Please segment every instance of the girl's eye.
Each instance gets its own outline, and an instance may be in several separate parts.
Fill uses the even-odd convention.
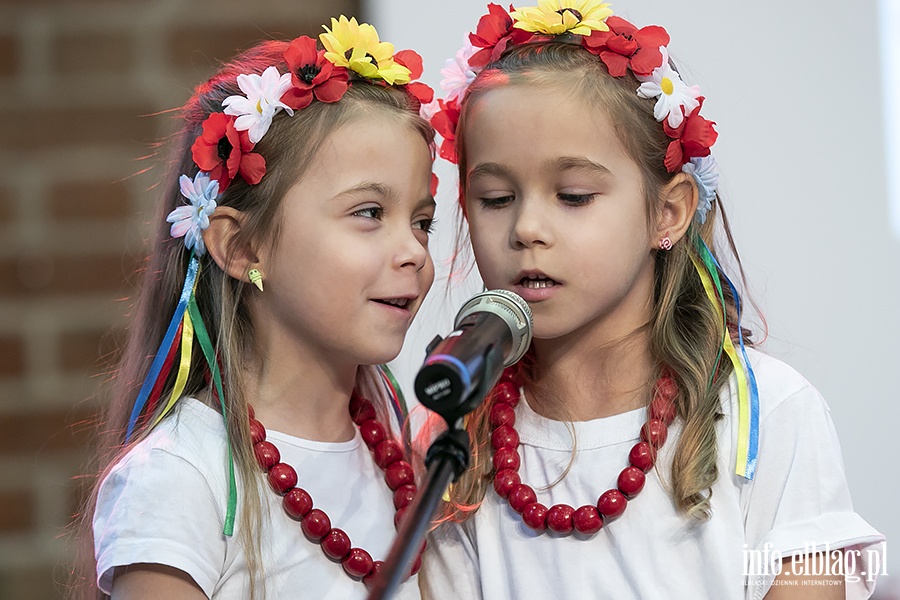
[[[433,232],[436,222],[434,218],[427,217],[418,220],[413,223],[413,227],[420,230],[424,231],[429,234]]]
[[[511,194],[506,196],[494,197],[484,197],[478,198],[483,208],[493,209],[501,208],[512,202],[514,198]]]
[[[377,206],[372,206],[370,207],[363,208],[351,213],[355,216],[359,216],[373,219],[378,220],[382,220],[384,213],[384,208]]]
[[[565,203],[576,206],[585,205],[593,201],[597,194],[593,193],[589,194],[581,194],[559,193],[558,198]]]

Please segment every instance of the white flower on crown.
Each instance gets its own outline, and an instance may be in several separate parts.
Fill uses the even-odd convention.
[[[453,102],[462,97],[478,73],[470,67],[468,61],[477,49],[470,43],[466,41],[463,46],[456,54],[455,58],[446,60],[445,67],[441,69],[441,73],[444,77],[440,84],[441,88],[447,92],[445,102]]]
[[[662,55],[662,64],[658,67],[648,76],[635,75],[642,83],[637,91],[638,95],[643,98],[658,98],[654,108],[654,116],[659,123],[667,119],[669,127],[676,128],[682,123],[685,114],[690,114],[699,104],[700,89],[697,85],[688,87],[682,80],[677,72],[670,66],[666,46],[660,46],[660,51]]]
[[[237,76],[237,84],[246,96],[234,95],[227,97],[222,103],[225,114],[237,116],[234,126],[237,131],[247,131],[250,142],[257,143],[267,131],[275,114],[282,109],[293,117],[293,110],[281,102],[281,97],[292,85],[290,73],[281,75],[276,67],[270,66],[261,75],[253,74],[242,74]]]
[[[682,171],[693,176],[698,186],[698,204],[695,216],[701,225],[705,222],[707,213],[711,209],[712,203],[715,199],[719,181],[719,173],[716,161],[712,154],[705,157],[694,157],[682,167]]]
[[[419,115],[425,120],[430,122],[436,113],[440,110],[440,106],[439,102],[437,98],[428,103],[422,103],[420,106]]]
[[[216,200],[219,190],[219,181],[210,179],[208,173],[198,172],[193,181],[186,175],[182,175],[179,179],[181,194],[190,201],[190,205],[181,206],[175,209],[167,216],[166,221],[172,223],[170,230],[171,237],[185,237],[185,246],[189,249],[193,249],[198,256],[205,254],[205,247],[201,232],[209,226],[209,217],[217,207]]]

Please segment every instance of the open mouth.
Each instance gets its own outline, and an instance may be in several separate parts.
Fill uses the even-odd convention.
[[[523,277],[519,283],[522,287],[530,289],[538,289],[547,288],[560,284],[556,281],[543,275],[531,274]]]
[[[388,298],[384,299],[373,299],[373,301],[379,303],[404,309],[410,304],[411,300],[407,298]]]

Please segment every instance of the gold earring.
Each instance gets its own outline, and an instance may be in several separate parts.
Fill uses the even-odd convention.
[[[259,270],[255,268],[249,270],[248,275],[250,282],[254,284],[260,291],[263,291],[263,277]]]

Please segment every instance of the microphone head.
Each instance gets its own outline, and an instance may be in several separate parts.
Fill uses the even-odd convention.
[[[504,358],[504,367],[511,366],[521,359],[529,347],[532,339],[533,320],[532,311],[526,302],[516,293],[502,289],[484,291],[474,296],[462,306],[455,319],[455,327],[459,327],[461,321],[472,314],[487,312],[498,316],[504,320],[512,335],[512,342],[509,353]]]

